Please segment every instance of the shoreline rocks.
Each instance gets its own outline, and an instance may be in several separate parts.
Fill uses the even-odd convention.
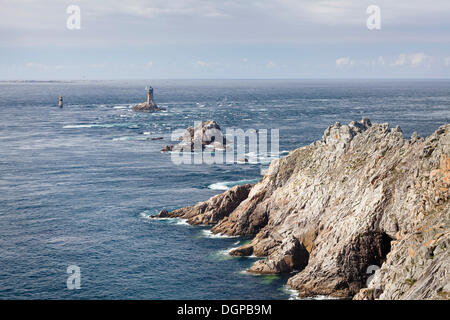
[[[233,236],[250,236],[254,238],[249,243],[232,251],[231,255],[242,256],[255,255],[266,259],[255,262],[249,271],[262,274],[295,273],[286,283],[303,297],[321,295],[359,299],[449,299],[450,283],[448,275],[450,238],[450,124],[443,125],[427,138],[421,138],[416,134],[406,140],[399,127],[389,128],[388,124],[372,124],[368,119],[343,125],[337,123],[327,128],[321,140],[290,152],[288,156],[273,161],[259,182],[238,192],[239,185],[194,206],[159,214],[187,218],[190,224],[213,224],[212,232]],[[372,277],[369,271],[375,265],[378,269]]]
[[[230,214],[248,195],[249,191],[253,185],[249,184],[237,185],[229,189],[223,193],[219,194],[204,202],[200,202],[195,205],[178,209],[170,212],[163,210],[153,218],[180,218],[187,219],[188,224],[197,225],[208,225],[215,224],[222,219]]]

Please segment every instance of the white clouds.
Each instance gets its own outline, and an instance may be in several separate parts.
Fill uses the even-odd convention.
[[[32,69],[36,69],[40,71],[55,70],[60,70],[65,68],[65,66],[59,64],[57,65],[51,65],[33,62],[27,62],[26,64],[25,62],[25,67],[28,68]]]
[[[450,57],[445,57],[444,60],[444,65],[446,66],[450,66]]]
[[[77,0],[76,4],[80,6],[83,29],[68,34],[66,28],[66,13],[67,3],[55,0],[0,0],[0,45],[33,44],[83,45],[165,43],[177,43],[181,41],[189,43],[286,43],[367,42],[375,39],[365,25],[367,17],[366,9],[373,2],[369,0],[352,1],[348,0],[229,0],[225,1],[205,0],[95,0]],[[376,41],[414,41],[420,40],[448,43],[450,35],[447,31],[450,27],[450,22],[447,14],[450,10],[450,0],[434,0],[433,5],[419,0],[377,0],[376,4],[382,9],[383,29]]]
[[[374,60],[372,64],[377,65],[379,65],[384,66],[386,63],[384,57],[380,56],[375,60]]]
[[[394,66],[401,66],[406,64],[407,63],[407,59],[406,54],[401,54],[399,55],[398,55],[397,59],[390,65]]]
[[[340,58],[337,58],[335,62],[337,67],[341,67],[352,66],[355,64],[355,61],[350,59],[349,57],[344,57]]]
[[[210,63],[209,63],[205,61],[200,60],[195,63],[195,67],[206,67],[210,66]]]
[[[272,61],[268,61],[266,65],[267,68],[274,68],[278,65],[276,63]]]
[[[436,62],[440,59],[435,59],[435,58],[422,52],[416,53],[402,53],[395,56],[389,57],[380,56],[376,58],[372,59],[355,59],[348,57],[344,57],[336,59],[335,63],[337,67],[341,68],[351,66],[367,66],[390,67],[395,68],[399,67],[412,68],[431,68],[433,60]],[[446,57],[444,60],[444,65],[450,66],[450,57]],[[441,65],[443,63],[437,63]]]
[[[153,62],[151,61],[148,62],[144,65],[148,68],[152,68],[153,66]]]
[[[426,53],[418,52],[420,53],[404,54],[406,53],[399,54],[395,60],[391,65],[395,67],[396,66],[403,66],[422,67],[420,66],[430,67],[432,59],[432,57],[425,54]]]
[[[409,55],[409,60],[411,64],[411,65],[415,67],[424,65],[428,66],[431,62],[431,57],[426,55],[423,53],[417,53]]]

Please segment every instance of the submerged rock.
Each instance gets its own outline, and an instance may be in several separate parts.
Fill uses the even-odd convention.
[[[173,150],[173,145],[167,145],[161,149],[161,152],[169,152]]]
[[[229,235],[254,236],[251,242],[230,253],[239,256],[254,255],[266,258],[256,262],[248,271],[257,273],[296,273],[287,280],[289,286],[297,290],[300,296],[324,295],[360,299],[449,299],[450,283],[448,275],[450,238],[450,124],[443,125],[432,135],[424,139],[414,135],[409,139],[404,138],[400,128],[389,128],[389,124],[373,124],[367,119],[345,125],[337,123],[326,129],[321,140],[292,151],[286,157],[273,161],[261,180],[254,186],[237,186],[198,205],[160,214],[187,218],[191,224],[215,224],[211,232]],[[374,266],[378,268],[367,287],[366,283]]]

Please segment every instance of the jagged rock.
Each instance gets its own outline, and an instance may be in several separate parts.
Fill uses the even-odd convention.
[[[231,213],[248,195],[248,193],[252,186],[250,183],[245,185],[238,185],[231,188],[223,193],[213,197],[207,201],[198,203],[196,205],[179,209],[169,212],[166,210],[162,210],[155,218],[165,218],[169,217],[174,218],[176,217],[186,219],[188,223],[195,225],[208,225],[216,223]]]
[[[173,145],[166,145],[165,147],[161,149],[161,152],[169,152],[173,150]]]
[[[278,249],[268,256],[267,259],[258,261],[251,266],[249,272],[264,274],[277,274],[284,273],[304,268],[308,262],[309,254],[303,244],[298,241],[294,236],[291,235],[283,240]],[[229,253],[233,255],[233,252]]]
[[[288,279],[288,285],[297,290],[300,296],[326,295],[359,299],[449,299],[450,285],[448,274],[450,237],[450,142],[450,124],[443,125],[432,135],[424,139],[414,135],[409,140],[404,138],[400,128],[390,129],[388,124],[371,124],[368,119],[346,125],[337,123],[326,129],[321,140],[291,152],[286,157],[273,161],[261,180],[248,192],[248,196],[239,198],[220,218],[210,219],[208,213],[204,219],[209,223],[216,223],[211,232],[231,235],[254,236],[252,242],[230,252],[234,255],[254,255],[267,258],[257,262],[250,268],[251,272],[276,273],[300,271]],[[194,212],[194,221],[203,221],[203,212],[214,211],[214,201],[210,202],[207,210],[180,209],[183,213]],[[379,267],[367,289],[368,268],[375,265]]]
[[[134,106],[133,107],[132,109],[137,112],[154,112],[163,110],[167,110],[164,108],[158,107],[154,102],[149,104],[150,103],[144,102],[146,103],[141,103]]]
[[[173,147],[173,151],[182,152],[190,152],[207,150],[211,151],[220,150],[224,150],[226,143],[226,141],[219,125],[216,121],[211,120],[207,120],[198,124],[196,127],[188,127],[185,132],[180,138],[180,143]]]

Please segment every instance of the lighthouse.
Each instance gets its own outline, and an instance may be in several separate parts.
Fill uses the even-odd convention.
[[[59,105],[58,103],[59,108],[62,108],[63,106],[63,97],[61,96],[59,96]]]
[[[151,105],[153,102],[153,88],[150,86],[148,89],[147,100],[147,104]]]
[[[133,108],[133,110],[139,112],[154,112],[162,110],[166,110],[163,108],[159,108],[153,100],[153,89],[150,85],[150,87],[146,87],[147,95],[147,101],[143,103],[136,104]]]

